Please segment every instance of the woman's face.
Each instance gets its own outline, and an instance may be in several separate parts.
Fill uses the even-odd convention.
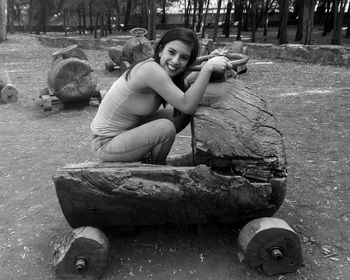
[[[175,40],[166,44],[163,49],[159,52],[160,60],[160,64],[166,71],[171,78],[183,72],[187,65],[191,54],[191,47],[185,44],[179,40]]]

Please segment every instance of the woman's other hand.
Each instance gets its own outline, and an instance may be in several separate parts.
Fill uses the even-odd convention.
[[[232,69],[232,66],[229,60],[229,59],[224,56],[215,56],[207,61],[204,66],[204,68],[206,68],[213,72],[223,72],[228,69]]]

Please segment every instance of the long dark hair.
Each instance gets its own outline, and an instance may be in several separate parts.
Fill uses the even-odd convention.
[[[160,63],[160,58],[159,53],[164,49],[165,45],[172,41],[178,40],[191,47],[191,52],[188,63],[185,68],[183,72],[173,77],[172,79],[175,85],[177,85],[181,90],[185,91],[185,86],[184,81],[188,70],[190,66],[194,63],[197,58],[199,49],[199,43],[195,32],[189,29],[177,27],[169,30],[162,37],[157,43],[154,50],[154,54],[153,59],[154,57],[155,62]],[[134,67],[131,67],[126,74],[126,79],[128,79],[130,71]],[[163,106],[166,106],[166,101],[162,99]]]
[[[164,49],[165,45],[172,41],[178,40],[191,47],[191,52],[188,63],[185,68],[183,72],[172,78],[174,82],[181,90],[185,90],[184,85],[184,80],[186,75],[189,68],[195,61],[197,59],[199,46],[198,40],[196,34],[192,30],[184,28],[173,28],[165,33],[159,41],[156,46],[154,52],[154,58],[157,63],[160,63],[160,58],[159,53]]]

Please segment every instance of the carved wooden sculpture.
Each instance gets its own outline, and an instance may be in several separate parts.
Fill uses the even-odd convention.
[[[97,83],[97,77],[93,72],[92,66],[88,61],[87,57],[84,52],[75,45],[73,45],[60,50],[52,54],[52,63],[49,71],[47,80],[48,88],[41,91],[40,97],[41,97],[43,105],[45,111],[51,110],[51,97],[57,97],[59,101],[65,104],[80,103],[88,103],[92,97],[98,97],[98,92],[96,91]]]
[[[279,207],[283,201],[286,189],[286,161],[282,135],[276,127],[276,120],[269,111],[266,102],[242,82],[232,77],[223,82],[210,83],[202,101],[194,116],[194,122],[196,137],[196,166],[192,166],[192,154],[171,158],[167,162],[172,166],[159,166],[136,163],[87,163],[68,166],[58,170],[54,176],[54,180],[59,201],[66,218],[72,227],[87,225],[101,227],[125,225],[147,225],[169,223],[205,223],[210,221],[231,223],[249,220],[253,218],[272,215]]]
[[[111,61],[105,63],[105,67],[107,71],[113,71],[116,66],[120,67],[122,71],[124,71],[131,66],[143,60],[153,56],[153,52],[154,54],[152,43],[148,39],[144,37],[147,33],[147,30],[140,28],[135,28],[130,31],[130,34],[134,36],[125,42],[124,46],[118,46],[110,47],[108,51],[109,56],[111,59]]]
[[[285,197],[287,176],[285,152],[282,134],[278,130],[274,116],[270,112],[266,103],[257,93],[240,81],[223,73],[214,77],[209,85],[192,121],[193,150],[187,154],[168,158],[168,165],[143,164],[139,162],[126,163],[90,162],[66,166],[58,170],[53,177],[59,203],[66,219],[73,228],[84,226],[103,228],[167,224],[242,223],[261,217],[272,216],[280,207]]]

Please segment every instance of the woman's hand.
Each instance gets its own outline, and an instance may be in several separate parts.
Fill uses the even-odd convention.
[[[224,56],[217,56],[208,60],[203,67],[204,68],[209,69],[209,71],[214,72],[224,72],[225,70],[232,69],[232,66],[229,60],[229,59]]]

